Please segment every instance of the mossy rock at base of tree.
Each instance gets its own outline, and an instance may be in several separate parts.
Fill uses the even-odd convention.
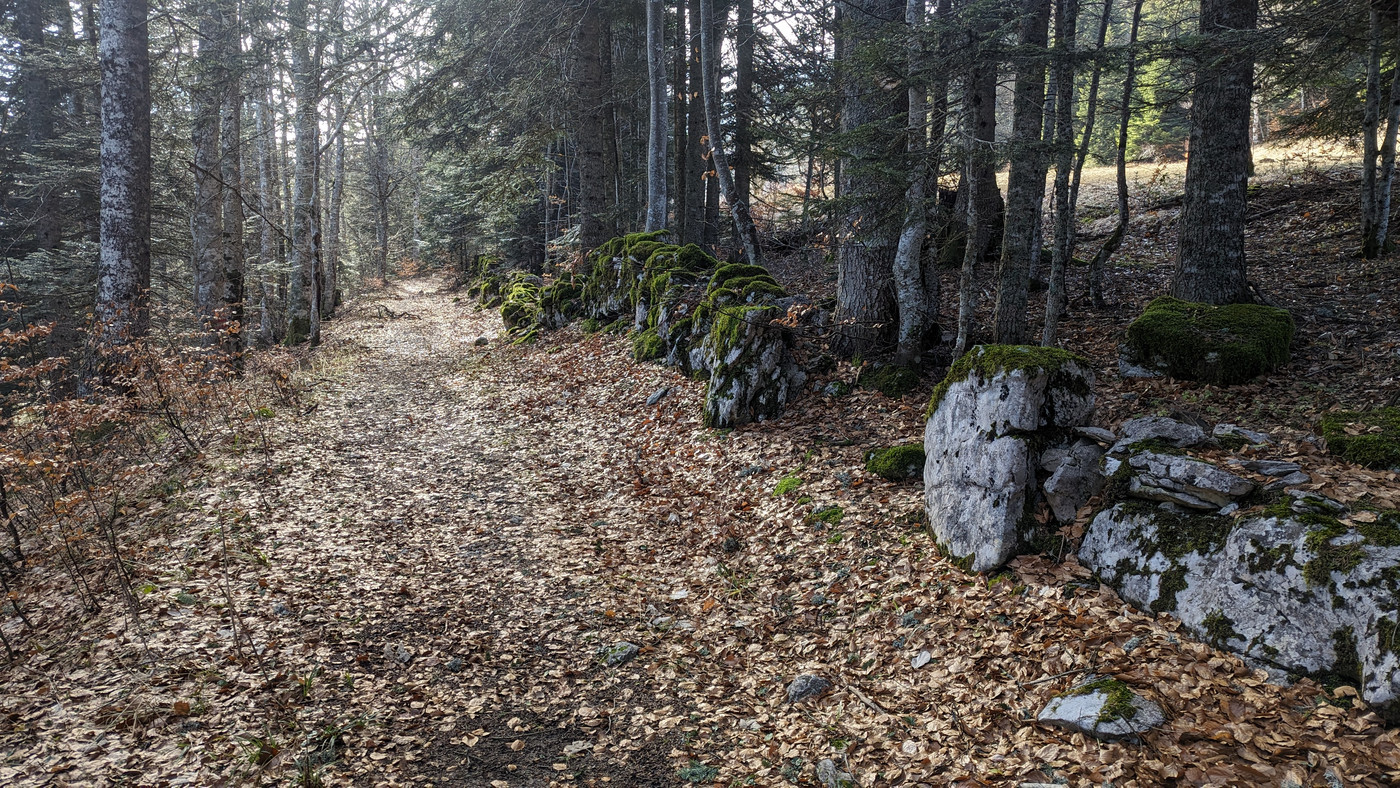
[[[1252,304],[1234,304],[1219,306],[1189,302],[1169,297],[1160,297],[1151,302],[1127,330],[1127,346],[1136,361],[1176,378],[1223,385],[1242,383],[1280,367],[1288,361],[1295,329],[1294,321],[1287,310]]]
[[[884,396],[895,399],[901,398],[918,387],[920,380],[919,374],[911,368],[893,365],[885,365],[865,371],[860,377],[858,383],[862,388],[879,391]]]
[[[1319,431],[1326,440],[1329,452],[1343,459],[1372,468],[1388,468],[1400,466],[1400,408],[1384,407],[1369,411],[1346,411],[1330,413],[1323,417],[1318,425]]]
[[[922,477],[926,456],[922,444],[912,443],[868,451],[865,458],[866,470],[888,480],[899,481]]]

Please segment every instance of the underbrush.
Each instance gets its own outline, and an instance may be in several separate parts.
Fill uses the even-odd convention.
[[[108,606],[119,605],[129,620],[141,620],[143,559],[151,553],[148,538],[156,527],[170,525],[160,504],[182,491],[189,472],[215,447],[270,456],[266,424],[280,409],[294,407],[299,395],[292,382],[294,357],[284,350],[245,354],[225,350],[222,337],[206,332],[168,330],[101,352],[92,343],[67,357],[46,356],[39,349],[52,330],[52,324],[18,324],[18,306],[0,302],[0,343],[0,589],[6,596],[0,611],[0,646],[9,665],[45,649],[48,640],[73,632]],[[171,315],[162,325],[197,325]]]

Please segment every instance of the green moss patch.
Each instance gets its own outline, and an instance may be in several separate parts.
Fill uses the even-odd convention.
[[[1326,440],[1329,451],[1345,460],[1372,468],[1387,468],[1400,466],[1400,408],[1386,407],[1368,411],[1346,411],[1327,414],[1319,423],[1319,431]]]
[[[1107,697],[1097,719],[1100,724],[1108,723],[1118,720],[1131,720],[1137,713],[1137,709],[1133,702],[1135,695],[1129,686],[1120,680],[1109,678],[1102,678],[1077,687],[1072,692],[1073,697],[1101,693]]]
[[[989,378],[998,373],[1021,369],[1038,372],[1045,371],[1056,372],[1073,363],[1089,366],[1082,357],[1062,349],[1023,345],[983,345],[975,347],[954,362],[944,379],[933,389],[926,415],[931,417],[952,385],[966,380],[974,374],[983,379]]]
[[[1216,609],[1207,615],[1202,622],[1202,627],[1206,634],[1209,643],[1217,649],[1225,649],[1230,639],[1242,639],[1233,626],[1233,621],[1225,615],[1222,609]]]
[[[866,470],[888,480],[899,481],[920,477],[923,471],[926,456],[921,442],[868,451],[865,458]]]
[[[920,382],[920,376],[916,371],[907,367],[892,365],[885,365],[867,371],[859,377],[858,383],[862,388],[878,391],[885,396],[895,399],[900,399],[917,388]]]
[[[633,339],[633,355],[635,360],[639,362],[655,360],[663,356],[665,352],[664,342],[658,334],[655,328],[649,328],[636,334]]]
[[[777,497],[786,495],[794,491],[803,484],[803,478],[793,475],[789,475],[782,478],[775,487],[772,494]]]
[[[815,509],[809,514],[806,519],[809,523],[819,522],[834,526],[840,524],[844,517],[844,512],[843,508],[837,505],[829,505]]]
[[[1295,325],[1287,310],[1253,304],[1209,305],[1162,297],[1151,302],[1142,314],[1127,330],[1127,346],[1142,360],[1176,378],[1225,385],[1241,383],[1278,368],[1289,361]]]

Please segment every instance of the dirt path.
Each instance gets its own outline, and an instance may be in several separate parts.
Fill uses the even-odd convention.
[[[920,484],[886,482],[863,471],[865,449],[920,438],[922,402],[862,392],[838,399],[805,398],[779,421],[725,433],[699,424],[701,385],[656,366],[632,364],[626,340],[565,330],[525,348],[498,336],[500,320],[422,278],[399,284],[327,325],[327,341],[300,378],[307,391],[267,419],[269,452],[232,445],[149,510],[167,525],[151,533],[142,578],[144,617],[135,625],[110,610],[6,676],[0,724],[0,784],[545,786],[814,785],[814,764],[828,758],[855,774],[860,785],[995,786],[1066,779],[1071,785],[1330,785],[1388,785],[1400,778],[1399,737],[1371,714],[1306,682],[1281,690],[1233,658],[1181,636],[1173,619],[1135,613],[1075,565],[1025,558],[1000,577],[969,577],[940,558],[922,528]],[[1169,723],[1139,743],[1102,743],[1035,724],[1044,702],[1091,672],[1116,676],[1165,707]],[[830,679],[834,690],[815,701],[789,705],[784,688],[802,672]],[[640,647],[634,660],[608,668],[598,652],[625,641]]]

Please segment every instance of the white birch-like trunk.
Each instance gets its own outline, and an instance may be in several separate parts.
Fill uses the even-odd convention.
[[[101,75],[100,214],[99,278],[95,309],[97,341],[103,347],[114,347],[147,333],[149,328],[151,148],[148,0],[102,0],[99,57]]]

